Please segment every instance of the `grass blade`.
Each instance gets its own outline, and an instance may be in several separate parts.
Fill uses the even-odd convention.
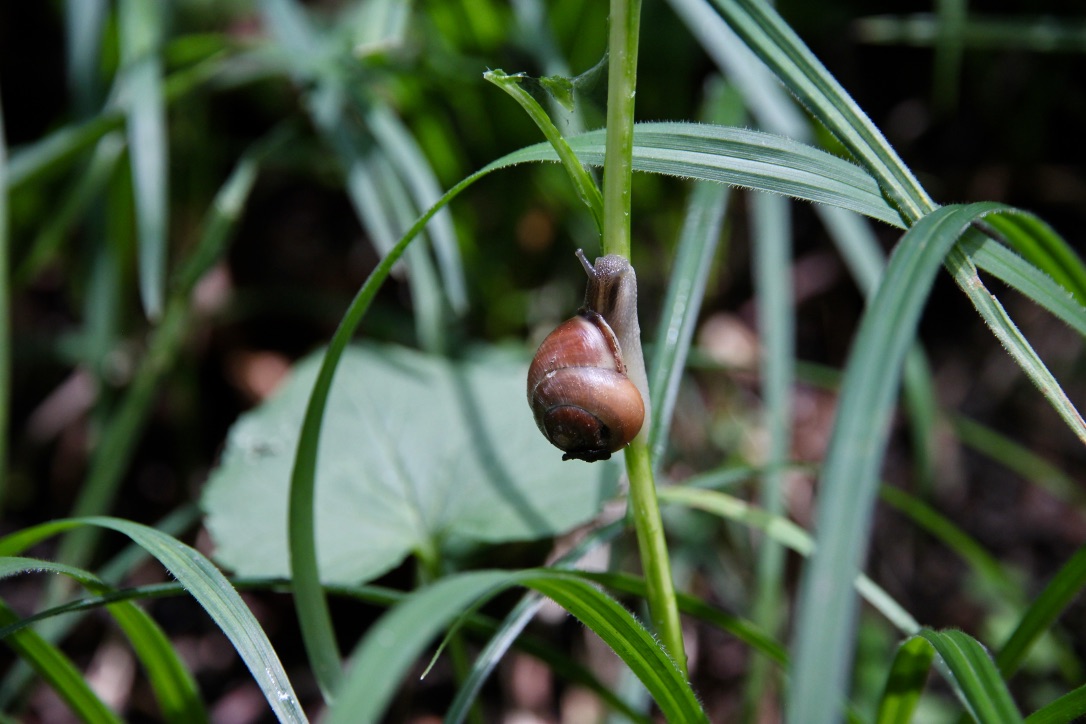
[[[484,78],[510,95],[525,111],[545,136],[561,162],[578,196],[588,208],[596,223],[598,231],[603,234],[603,199],[599,188],[591,175],[574,153],[569,144],[542,107],[521,85],[521,81],[528,77],[522,74],[509,75],[500,70],[491,70],[484,73]]]
[[[1071,691],[1033,713],[1025,720],[1027,724],[1064,724],[1068,722],[1077,721],[1086,713],[1086,684]]]
[[[264,631],[232,585],[210,561],[195,549],[160,531],[131,521],[104,517],[90,517],[56,521],[21,530],[0,540],[0,555],[15,555],[31,545],[65,531],[84,526],[93,526],[112,530],[124,534],[158,560],[185,588],[207,612],[227,637],[249,669],[276,716],[283,722],[303,722],[307,721],[284,669]]]
[[[414,138],[398,117],[384,105],[372,105],[366,114],[367,125],[409,192],[415,204],[410,216],[417,216],[417,210],[431,206],[441,197],[441,191],[434,173]],[[451,215],[446,209],[434,216],[427,228],[440,268],[445,290],[452,308],[458,315],[466,311],[468,303],[462,262]]]
[[[765,460],[758,493],[763,509],[770,515],[781,516],[784,506],[783,492],[785,469],[788,464],[791,446],[792,388],[794,383],[795,329],[792,288],[791,229],[788,203],[784,198],[763,194],[751,195],[752,214],[753,271],[759,337],[762,343],[759,367],[764,408],[763,427],[766,438]],[[759,542],[752,616],[755,623],[772,634],[777,634],[781,620],[783,589],[784,548],[769,537]],[[770,673],[763,662],[755,662],[750,671],[745,697],[746,709],[752,712],[764,695]]]
[[[82,674],[67,656],[32,630],[22,630],[9,635],[4,641],[12,650],[31,665],[39,674],[84,722],[119,724],[122,720],[106,706],[87,684]],[[0,601],[0,625],[8,625],[20,619],[6,604]]]
[[[818,545],[803,571],[794,641],[794,667],[786,712],[790,721],[827,721],[837,718],[845,698],[846,675],[852,655],[856,601],[850,585],[860,569],[878,483],[878,474],[906,352],[911,346],[923,304],[946,255],[973,221],[1006,207],[991,203],[939,208],[919,221],[900,241],[863,316],[844,374],[837,415],[822,474],[816,526]]]
[[[669,438],[669,430],[680,383],[721,234],[730,193],[728,187],[704,183],[695,185],[686,206],[677,249],[673,261],[655,340],[654,355],[649,366],[650,413],[649,428],[649,445],[654,466],[659,467]],[[732,90],[721,83],[711,89],[704,113],[710,121],[723,124],[740,123],[744,116],[744,109]]]
[[[1002,215],[986,220],[986,226],[994,230],[998,236],[1041,271],[1053,279],[1072,294],[1080,306],[1086,306],[1086,270],[1081,259],[1062,237],[1045,222],[1032,214],[1022,213],[1013,215]]]
[[[1030,380],[1081,441],[1086,442],[1086,423],[1065,392],[996,298],[984,286],[980,279],[975,266],[960,248],[954,248],[947,258],[947,267],[995,336]]]
[[[28,283],[54,258],[63,244],[71,228],[96,198],[101,196],[126,146],[120,133],[111,133],[101,138],[85,171],[72,183],[71,188],[62,194],[63,200],[53,216],[46,221],[15,271],[13,280],[14,286],[21,287]]]
[[[1013,701],[1007,688],[990,656],[977,640],[960,631],[936,632],[926,628],[918,634],[931,645],[939,655],[946,667],[943,674],[973,719],[981,724],[1022,722],[1022,718]]]
[[[1036,266],[1006,247],[988,238],[979,232],[971,232],[963,241],[963,250],[971,261],[979,268],[991,274],[1047,310],[1081,335],[1086,336],[1086,311],[1077,297]]]
[[[903,225],[897,214],[887,203],[873,178],[855,165],[818,149],[777,135],[720,126],[682,122],[638,123],[634,135],[634,170],[712,181],[786,195],[805,200],[847,208],[895,226]],[[566,139],[583,163],[601,167],[604,157],[604,134],[598,130]],[[513,153],[500,160],[503,166],[526,161],[556,160],[557,156],[547,144],[537,144]]]
[[[915,221],[936,206],[881,133],[842,87],[770,5],[760,0],[712,0],[729,25],[803,104],[815,115],[876,178],[894,206],[908,222]]]
[[[951,419],[955,433],[962,443],[1003,466],[1067,504],[1081,506],[1086,500],[1078,484],[1052,464],[1016,441],[963,415]]]
[[[161,322],[152,334],[147,352],[124,395],[116,407],[91,460],[89,472],[73,507],[73,516],[98,515],[108,510],[138,440],[138,436],[156,396],[160,381],[176,361],[190,318],[189,294],[200,277],[223,253],[226,240],[237,224],[256,178],[256,162],[275,147],[281,136],[274,132],[262,143],[258,142],[242,159],[219,191],[204,221],[204,228],[198,246],[182,268]],[[97,531],[85,528],[76,531],[62,542],[58,554],[60,560],[79,566],[85,563],[93,552]]]
[[[889,670],[886,683],[880,700],[878,712],[875,721],[879,724],[908,724],[913,721],[913,715],[925,686],[934,656],[934,650],[925,640],[913,637],[907,640],[900,645]]]
[[[414,593],[402,604],[385,615],[370,630],[352,658],[352,664],[328,719],[329,724],[378,722],[404,673],[441,629],[468,609],[514,585],[527,586],[553,599],[601,636],[634,671],[652,693],[669,721],[707,721],[685,679],[657,642],[625,609],[590,585],[572,575],[552,570],[527,570],[518,572],[480,571],[448,577]]]
[[[653,465],[660,466],[669,437],[668,433],[688,353],[721,233],[729,195],[728,187],[714,184],[700,183],[694,186],[687,206],[666,294],[662,306],[663,311],[657,332],[650,372],[649,386],[651,397],[649,428]]]
[[[775,80],[769,70],[722,19],[706,0],[668,0],[668,3],[728,79],[738,87],[751,114],[762,129],[807,142],[809,134],[808,122],[793,101]]]
[[[129,601],[106,604],[110,613],[127,636],[146,671],[165,720],[179,724],[206,722],[208,718],[192,675],[181,661],[168,638],[149,615]],[[0,559],[0,578],[23,573],[48,571],[68,576],[99,596],[109,595],[113,590],[97,577],[84,570],[37,559],[6,557]]]
[[[716,491],[683,486],[673,486],[661,489],[659,495],[661,502],[684,505],[702,510],[762,531],[773,540],[805,557],[810,557],[815,549],[815,542],[809,534],[787,518],[773,515],[738,498]],[[909,636],[920,630],[920,625],[908,612],[882,589],[865,575],[859,573],[851,584],[855,585],[856,591],[900,631]]]
[[[1086,547],[1079,549],[1057,573],[1024,613],[1015,629],[996,655],[996,663],[1001,674],[1008,679],[1018,669],[1033,643],[1050,628],[1059,616],[1086,586]]]
[[[139,0],[122,0],[118,8],[120,41],[124,75],[122,93],[127,120],[128,141],[134,191],[137,227],[139,232],[139,285],[142,304],[149,318],[156,320],[161,316],[164,304],[167,257],[168,195],[168,147],[161,61],[158,53],[162,32],[164,6]]]

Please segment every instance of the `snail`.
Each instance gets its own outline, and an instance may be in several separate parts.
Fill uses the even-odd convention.
[[[636,307],[636,278],[632,265],[620,255],[608,255],[597,259],[593,266],[579,249],[577,255],[589,277],[584,304],[576,316],[562,323],[543,340],[530,366],[527,385],[528,399],[538,427],[551,443],[564,451],[563,460],[578,459],[589,462],[605,460],[628,444],[640,431],[646,416],[647,386]]]

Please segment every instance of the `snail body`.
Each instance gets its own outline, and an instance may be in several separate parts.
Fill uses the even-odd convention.
[[[584,305],[574,317],[562,323],[542,342],[530,367],[528,377],[528,398],[538,427],[548,440],[564,451],[563,460],[578,459],[590,462],[607,459],[631,441],[641,429],[646,415],[644,373],[636,311],[636,278],[629,262],[620,256],[610,255],[599,258],[593,266],[579,249],[577,253],[589,277]]]

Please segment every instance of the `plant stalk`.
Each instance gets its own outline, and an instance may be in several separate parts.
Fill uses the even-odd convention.
[[[631,208],[634,107],[641,1],[637,0],[611,0],[610,7],[607,131],[603,185],[604,220],[603,252],[629,258],[631,249]],[[648,604],[654,628],[664,646],[685,676],[687,671],[681,625],[649,451],[647,430],[643,429],[626,450],[626,463],[630,486],[630,506],[646,581]],[[635,362],[643,367],[643,359]]]

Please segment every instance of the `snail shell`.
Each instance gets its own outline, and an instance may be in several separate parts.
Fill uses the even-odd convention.
[[[607,459],[631,441],[641,430],[646,413],[643,394],[629,373],[631,364],[644,376],[636,314],[636,278],[628,261],[616,255],[601,257],[592,266],[579,249],[577,253],[589,276],[585,303],[576,316],[558,326],[541,344],[530,367],[528,377],[528,397],[538,428],[552,443],[564,451],[563,460],[578,459],[590,462]],[[635,347],[636,360],[632,359],[629,347]]]

